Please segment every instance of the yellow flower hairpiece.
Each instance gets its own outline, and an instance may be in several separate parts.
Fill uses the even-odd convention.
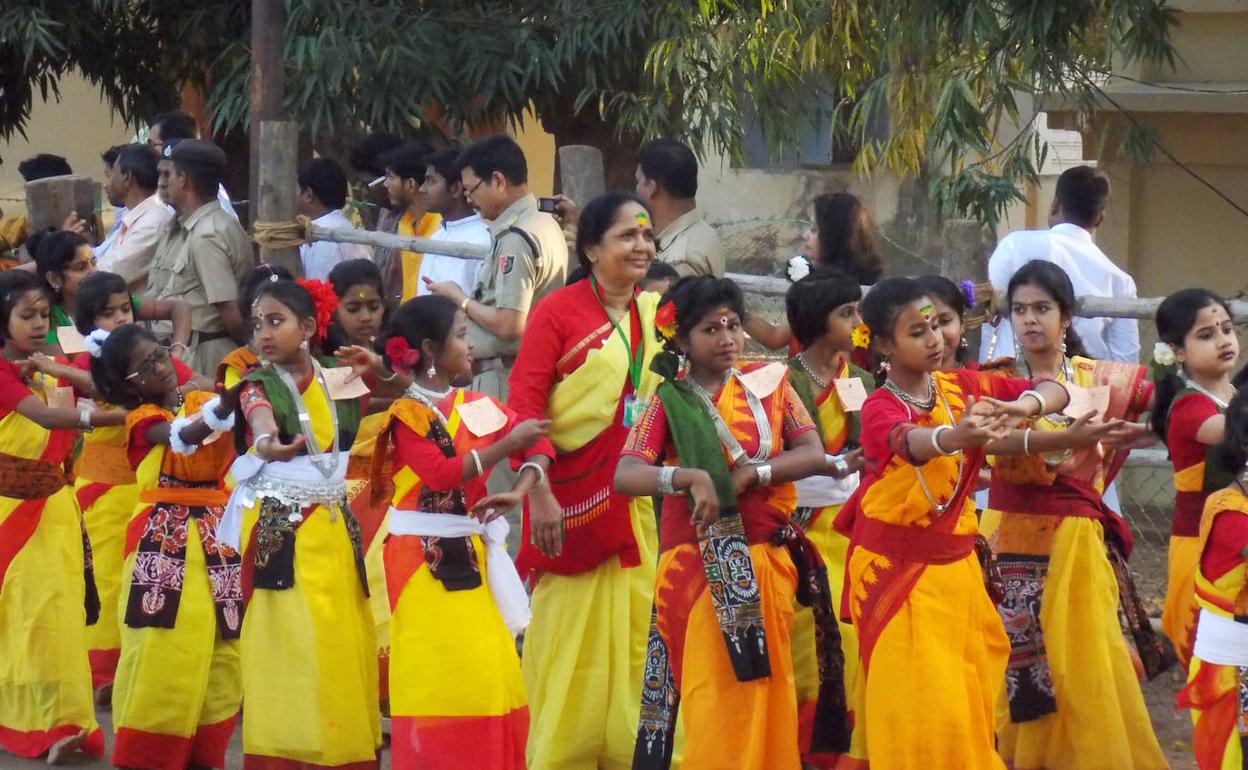
[[[852,343],[854,347],[864,349],[869,347],[871,339],[869,328],[864,324],[860,324],[852,331]]]

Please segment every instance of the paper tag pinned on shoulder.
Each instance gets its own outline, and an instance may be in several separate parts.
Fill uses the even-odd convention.
[[[81,353],[87,352],[87,347],[83,336],[76,327],[72,326],[59,326],[55,329],[59,345],[63,353],[67,355],[75,355]]]
[[[59,386],[53,386],[46,389],[47,403],[49,407],[60,409],[76,409],[76,399],[73,387]]]
[[[855,412],[861,410],[868,395],[862,381],[856,377],[835,378],[833,384],[843,408],[847,412]]]
[[[1065,415],[1076,419],[1093,410],[1098,411],[1094,421],[1104,421],[1110,398],[1110,387],[1106,385],[1085,388],[1075,385],[1065,384],[1070,397],[1069,402],[1063,411]]]
[[[467,401],[458,405],[456,409],[464,425],[474,436],[481,437],[491,435],[505,426],[507,422],[507,415],[489,398],[479,398],[472,401]]]
[[[356,378],[348,382],[347,377],[351,375],[353,370],[349,367],[333,367],[321,369],[331,399],[336,401],[360,398],[369,394],[370,390],[361,378]]]
[[[782,381],[787,371],[786,365],[780,363],[773,363],[739,375],[738,379],[744,387],[760,399],[768,397],[775,391]]]

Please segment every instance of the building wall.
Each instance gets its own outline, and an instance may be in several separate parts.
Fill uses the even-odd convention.
[[[7,142],[0,141],[0,207],[6,214],[24,211],[23,182],[17,168],[20,161],[40,153],[51,153],[65,157],[76,174],[88,175],[101,182],[103,175],[100,154],[111,146],[128,141],[135,133],[115,116],[96,88],[77,75],[69,75],[61,79],[61,102],[52,99],[35,105],[26,128],[26,138],[17,133]]]

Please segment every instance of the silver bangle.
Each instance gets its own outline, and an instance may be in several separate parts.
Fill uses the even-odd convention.
[[[847,463],[841,456],[828,453],[825,453],[825,462],[833,467],[837,473],[843,477],[849,473],[849,467]]]
[[[929,440],[932,447],[939,455],[946,456],[952,456],[957,454],[957,450],[947,451],[939,444],[939,436],[944,432],[954,429],[948,425],[939,425],[934,427],[929,435]]]
[[[666,465],[659,468],[658,481],[658,493],[665,496],[670,495],[674,495],[676,492],[674,485],[674,478],[679,466],[671,465]]]
[[[1025,396],[1030,396],[1036,400],[1039,408],[1037,416],[1043,415],[1048,413],[1048,408],[1047,403],[1043,396],[1037,391],[1033,389],[1029,389],[1022,392],[1019,397],[1020,399]]]
[[[253,437],[252,445],[256,451],[256,455],[263,460],[268,460],[261,453],[260,445],[263,440],[273,438],[273,433],[263,433]]]
[[[478,451],[475,449],[470,449],[470,456],[474,464],[476,470],[476,474],[478,477],[484,475],[484,470]]]
[[[541,465],[533,461],[526,461],[520,465],[517,474],[521,473],[527,468],[532,468],[538,475],[538,481],[534,484],[534,488],[538,488],[547,484],[547,477],[546,472]]]
[[[85,408],[81,408],[79,411],[79,428],[84,432],[90,432],[93,430],[91,409]]]
[[[1023,455],[1030,455],[1029,440],[1033,428],[1029,426],[1024,429],[1023,434]]]
[[[759,486],[768,486],[771,484],[772,476],[772,468],[770,464],[763,463],[754,466],[757,475]]]

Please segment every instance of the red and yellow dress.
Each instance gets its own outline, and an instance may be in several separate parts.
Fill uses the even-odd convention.
[[[1200,553],[1198,544],[1201,515],[1208,495],[1228,483],[1229,478],[1222,478],[1205,461],[1211,447],[1196,440],[1197,431],[1208,419],[1224,411],[1208,395],[1192,389],[1179,391],[1172,403],[1168,417],[1166,441],[1174,471],[1175,502],[1168,556],[1167,586],[1162,616],[1162,629],[1172,644],[1183,669],[1188,669],[1199,608],[1196,599],[1194,580]]]
[[[374,622],[378,661],[380,699],[383,705],[389,701],[389,662],[391,642],[390,627],[391,608],[386,595],[386,577],[383,554],[386,530],[387,501],[383,499],[374,504],[370,479],[370,471],[378,436],[388,420],[386,412],[363,416],[350,451],[346,476],[349,505],[361,528],[361,539],[369,585],[369,602]],[[384,454],[378,459],[389,463],[390,457]],[[366,397],[361,404],[364,410],[368,402]]]
[[[242,698],[239,641],[243,618],[240,554],[218,540],[218,527],[227,497],[221,481],[235,455],[229,436],[220,436],[188,455],[178,455],[165,444],[151,444],[144,435],[154,425],[196,415],[213,393],[191,392],[177,415],[148,403],[127,414],[125,451],[136,472],[139,495],[125,534],[125,591],[114,597],[116,617],[121,618],[121,653],[113,694],[113,718],[116,733],[111,761],[115,767],[178,770],[187,766],[223,767]]]
[[[869,763],[874,770],[945,768],[1005,768],[994,747],[994,707],[1003,685],[1009,645],[974,550],[978,521],[970,495],[983,462],[983,450],[936,457],[916,466],[905,441],[910,429],[956,424],[969,397],[987,396],[1011,401],[1029,386],[1027,381],[984,376],[964,369],[932,374],[937,404],[923,412],[885,389],[875,390],[862,409],[862,441],[867,469],[862,485],[838,516],[838,530],[850,533],[848,584],[844,599],[858,633],[859,651],[865,675],[865,714]]]
[[[1248,498],[1241,487],[1236,485],[1213,493],[1207,499],[1199,530],[1200,560],[1194,578],[1197,600],[1200,609],[1187,685],[1176,698],[1177,708],[1190,708],[1194,725],[1193,750],[1199,770],[1241,770],[1245,765],[1244,737],[1248,735],[1248,565],[1243,554],[1248,545]]]
[[[516,423],[516,417],[490,397],[455,388],[432,406],[406,397],[392,404],[379,445],[385,450],[393,442],[393,506],[384,550],[389,601],[392,608],[390,661],[391,753],[394,766],[427,770],[524,770],[529,718],[517,647],[491,592],[485,536],[506,531],[506,520],[499,519],[491,530],[476,535],[436,536],[421,522],[431,518],[467,526],[466,511],[486,494],[486,475],[462,481],[463,457],[473,449],[481,450],[505,436]],[[554,454],[548,443],[541,442],[526,454]],[[460,406],[474,405],[463,418]]]
[[[1004,697],[997,702],[998,750],[1018,770],[1057,770],[1089,767],[1158,770],[1167,766],[1152,727],[1118,613],[1120,594],[1118,577],[1107,553],[1107,542],[1121,531],[1121,519],[1102,502],[1101,491],[1117,472],[1126,453],[1108,451],[1099,445],[1070,452],[996,457],[988,500],[980,525],[996,552],[1005,590],[999,609],[1011,646]],[[1136,420],[1148,404],[1153,390],[1143,366],[1073,357],[1068,370],[1075,386],[1109,388],[1105,419]],[[1032,428],[1038,432],[1065,430],[1062,422],[1036,419]],[[990,373],[1012,376],[1012,366],[1004,364]]]
[[[91,546],[95,581],[100,600],[100,619],[87,629],[88,652],[92,669],[93,686],[98,689],[112,682],[120,653],[120,622],[117,615],[117,601],[123,581],[124,544],[126,527],[134,514],[139,492],[134,473],[126,454],[126,431],[124,426],[104,426],[84,434],[81,453],[75,464],[74,492],[82,512]],[[195,375],[188,367],[176,358],[171,360],[178,375],[179,385],[183,385]],[[74,359],[73,367],[89,372],[89,355],[84,353]],[[107,404],[96,403],[97,408],[111,408]]]
[[[46,401],[55,381],[45,379],[46,387],[26,385],[16,365],[0,359],[0,750],[24,757],[37,757],[47,752],[54,743],[85,731],[88,737],[82,751],[91,756],[103,756],[104,736],[95,720],[86,637],[84,530],[79,510],[62,468],[75,438],[72,431],[45,429],[16,412],[17,405],[32,394]]]
[[[771,676],[739,682],[728,654],[686,497],[680,494],[664,498],[661,525],[661,547],[655,593],[658,629],[667,645],[671,671],[681,697],[679,713],[685,736],[682,769],[757,768],[800,770],[796,689],[790,644],[798,575],[788,549],[771,541],[787,524],[796,503],[796,493],[791,482],[750,488],[737,499],[758,591]],[[769,457],[777,456],[796,437],[816,427],[786,378],[771,393],[759,394],[772,434],[784,439],[773,443]],[[661,400],[651,399],[622,451],[652,464],[660,461],[680,465]],[[712,398],[715,408],[748,455],[759,452],[761,434],[747,403],[746,385],[733,375]],[[742,375],[763,367],[757,364],[742,367]]]
[[[242,636],[244,770],[318,770],[325,768],[376,770],[382,740],[378,699],[377,651],[358,524],[345,504],[347,455],[358,421],[358,403],[334,402],[311,373],[298,387],[310,421],[315,448],[327,450],[333,445],[336,422],[340,455],[328,478],[304,454],[288,462],[267,462],[255,476],[239,481],[233,494],[247,501],[242,521],[243,584],[248,603]],[[277,377],[257,368],[250,373],[239,397],[244,417],[258,407],[272,408],[284,443],[301,434],[292,396],[283,393]],[[349,410],[357,415],[348,427]]]
[[[510,380],[509,405],[521,419],[550,418],[549,436],[556,453],[549,472],[551,490],[563,509],[564,543],[560,556],[547,559],[532,545],[527,502],[517,566],[532,584],[532,622],[525,636],[522,664],[531,717],[527,756],[531,770],[571,770],[575,768],[631,768],[654,589],[657,540],[651,499],[620,496],[613,489],[615,464],[629,432],[623,421],[626,400],[635,394],[629,373],[630,357],[641,356],[639,398],[652,394],[659,378],[648,367],[655,352],[654,319],[658,295],[639,292],[627,319],[621,319],[618,334],[588,280],[582,280],[547,295],[531,314]]]
[[[837,617],[844,660],[844,681],[847,701],[854,728],[848,754],[828,756],[812,754],[806,749],[810,744],[813,718],[820,685],[816,644],[816,626],[812,608],[798,607],[792,632],[793,662],[797,686],[800,731],[804,762],[815,767],[833,767],[845,770],[867,767],[866,740],[862,711],[864,679],[858,655],[857,633],[853,625]],[[792,518],[818,550],[825,564],[832,595],[838,603],[844,587],[846,558],[849,540],[835,529],[835,520],[844,502],[858,485],[859,475],[855,473],[844,479],[822,476],[798,480],[794,485],[797,491],[797,507]],[[858,443],[860,435],[859,413],[845,410],[834,381],[820,392],[799,364],[790,362],[790,375],[804,404],[815,407],[812,414],[820,430],[825,452],[835,455]],[[856,378],[863,382],[865,392],[869,393],[874,386],[868,373],[843,360],[835,379]],[[810,401],[797,385],[799,381],[810,386]]]
[[[241,381],[243,377],[248,371],[259,363],[259,357],[247,346],[242,346],[229,353],[221,362],[217,368],[215,380],[227,388],[233,387]]]

